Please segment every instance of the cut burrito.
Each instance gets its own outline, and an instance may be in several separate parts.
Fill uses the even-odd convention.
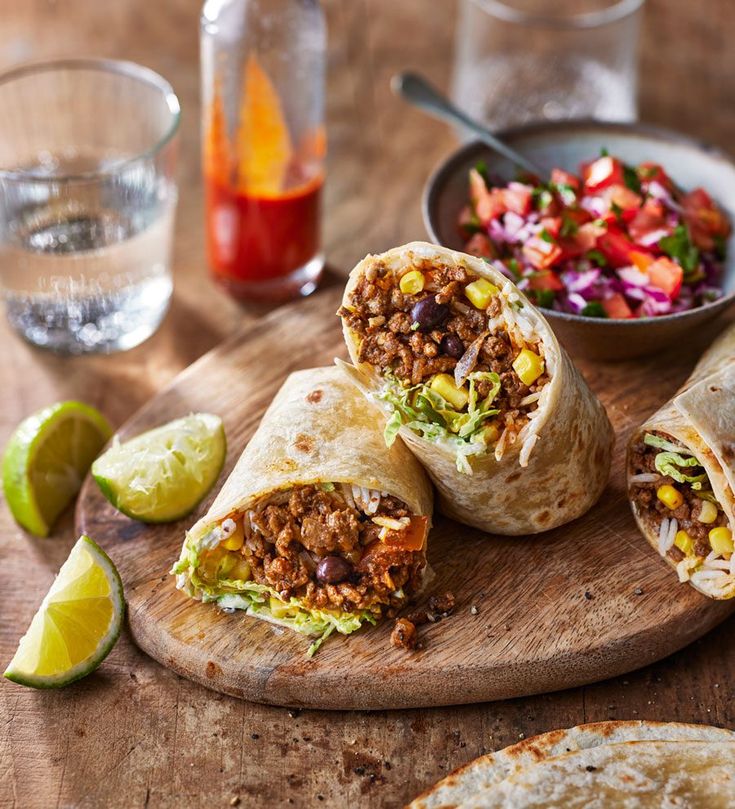
[[[425,467],[438,488],[442,512],[459,521],[497,534],[520,535],[551,529],[582,515],[598,499],[608,478],[614,432],[604,410],[558,342],[546,320],[506,276],[481,259],[418,241],[362,260],[350,274],[339,313],[353,366],[342,365],[365,394],[383,408],[386,417],[385,438],[389,445],[399,434]]]
[[[648,419],[631,437],[628,450],[628,495],[639,527],[651,545],[675,568],[681,582],[689,581],[697,590],[712,598],[723,599],[735,596],[735,558],[733,543],[735,522],[735,326],[730,326],[703,356],[690,377],[677,394]]]
[[[432,489],[421,467],[401,441],[386,449],[379,426],[357,391],[336,367],[299,371],[289,376],[266,412],[258,428],[208,512],[187,532],[180,559],[174,567],[178,587],[191,597],[282,625],[315,638],[310,654],[335,630],[346,635],[399,609],[420,591],[427,571],[425,550],[432,512]]]

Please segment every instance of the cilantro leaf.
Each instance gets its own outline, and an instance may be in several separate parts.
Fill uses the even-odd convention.
[[[589,301],[581,311],[582,316],[603,318],[608,317],[602,305],[599,301]]]
[[[608,263],[606,257],[598,250],[594,249],[586,252],[585,258],[587,259],[597,266],[601,268],[606,267]]]
[[[565,238],[575,235],[579,229],[579,226],[576,221],[565,213],[562,216],[562,224],[560,230],[560,235]]]
[[[609,152],[607,148],[603,146],[600,150],[600,157],[605,157],[609,156]]]
[[[543,228],[539,235],[542,240],[548,243],[553,243],[554,239],[553,238],[546,228]]]
[[[692,273],[696,271],[699,265],[699,251],[691,242],[688,230],[684,223],[677,226],[672,234],[661,239],[658,244],[659,248],[670,257],[678,262],[686,273]]]
[[[641,190],[641,185],[640,180],[636,171],[634,168],[628,165],[623,165],[623,171],[624,183],[628,188],[637,193],[640,194]]]
[[[555,294],[553,290],[548,289],[534,290],[533,295],[536,305],[541,308],[551,308],[555,298]]]

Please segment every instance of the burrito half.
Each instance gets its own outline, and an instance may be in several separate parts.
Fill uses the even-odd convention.
[[[585,513],[598,498],[608,478],[614,433],[605,412],[558,342],[547,322],[510,280],[484,260],[417,241],[362,260],[350,274],[340,311],[346,343],[355,368],[345,367],[362,390],[385,410],[387,444],[399,435],[424,465],[438,488],[442,511],[455,519],[490,532],[512,535],[534,533],[556,527]]]
[[[180,559],[171,571],[177,575],[177,587],[192,597],[282,625],[315,638],[310,654],[335,630],[346,635],[399,609],[420,591],[427,570],[425,549],[432,511],[432,490],[422,468],[400,441],[386,449],[380,428],[358,392],[337,368],[301,370],[289,376],[266,412],[258,428],[209,511],[187,532]]]
[[[730,326],[704,355],[681,390],[655,413],[632,435],[628,450],[628,494],[636,520],[646,539],[676,569],[680,582],[688,581],[699,591],[712,598],[723,599],[735,596],[735,557],[733,542],[735,526],[735,344],[735,326]]]

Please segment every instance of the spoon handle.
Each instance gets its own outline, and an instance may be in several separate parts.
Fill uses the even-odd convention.
[[[470,130],[495,151],[522,168],[542,178],[545,173],[526,158],[494,136],[490,131],[455,106],[422,77],[410,72],[403,72],[393,76],[391,83],[393,91],[415,106],[433,116],[452,124],[459,124]]]

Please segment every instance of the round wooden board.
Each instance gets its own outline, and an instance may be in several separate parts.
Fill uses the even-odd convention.
[[[691,346],[674,358],[661,356],[645,362],[598,365],[579,363],[590,384],[606,405],[618,437],[611,480],[599,503],[584,518],[533,539],[491,537],[438,516],[429,541],[429,560],[436,574],[430,592],[452,591],[458,600],[454,615],[421,630],[426,648],[410,653],[390,647],[391,621],[346,637],[333,636],[313,659],[306,659],[307,639],[238,613],[229,615],[181,595],[168,571],[178,556],[185,529],[204,513],[215,492],[186,521],[151,527],[128,519],[111,507],[88,477],[77,504],[77,527],[101,544],[116,562],[125,586],[130,629],[137,644],[160,663],[208,687],[250,700],[280,705],[332,709],[381,709],[457,704],[501,699],[567,688],[617,675],[656,661],[700,637],[734,610],[735,600],[715,603],[676,581],[675,574],[646,543],[635,526],[624,492],[623,461],[628,432],[675,390],[687,374],[701,346]],[[329,289],[304,302],[282,308],[200,359],[118,431],[123,439],[186,413],[203,410],[221,414],[226,426],[229,453],[217,490],[236,461],[276,390],[291,370],[323,364],[345,355],[336,318],[338,291]]]

